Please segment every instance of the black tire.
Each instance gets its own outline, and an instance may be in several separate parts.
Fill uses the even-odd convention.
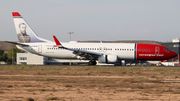
[[[97,63],[94,59],[93,61],[93,65],[96,65]]]
[[[93,62],[91,61],[89,61],[88,65],[93,65]]]
[[[92,61],[89,61],[88,65],[96,65],[98,63],[94,60],[90,60]]]

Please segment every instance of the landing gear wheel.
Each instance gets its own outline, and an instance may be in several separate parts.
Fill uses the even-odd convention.
[[[88,64],[89,65],[96,65],[98,63],[94,60],[90,60]]]
[[[91,61],[89,61],[88,65],[92,65],[94,63]]]
[[[93,61],[93,65],[96,65],[97,63],[94,59]]]

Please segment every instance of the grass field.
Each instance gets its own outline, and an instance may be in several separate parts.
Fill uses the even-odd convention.
[[[142,100],[141,101],[147,100],[160,101],[176,101],[180,100],[180,68],[170,67],[116,67],[110,66],[112,67],[102,66],[23,66],[15,66],[12,65],[8,66],[0,66],[0,101],[32,101],[33,98],[36,101],[48,101],[52,100],[61,101],[127,101],[131,100],[136,101]]]

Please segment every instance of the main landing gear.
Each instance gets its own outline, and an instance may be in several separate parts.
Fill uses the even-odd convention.
[[[97,64],[96,60],[90,60],[88,64],[89,65],[96,65]]]

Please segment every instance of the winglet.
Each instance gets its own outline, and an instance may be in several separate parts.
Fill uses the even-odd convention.
[[[56,36],[53,35],[53,37],[57,46],[63,46],[61,44],[56,37]]]
[[[12,16],[15,17],[21,17],[21,15],[17,12],[12,12]]]

